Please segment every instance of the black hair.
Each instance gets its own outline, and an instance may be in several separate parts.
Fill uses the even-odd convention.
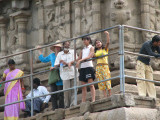
[[[99,49],[97,48],[96,47],[96,41],[100,41],[102,43],[102,47],[101,45],[102,49],[105,49],[105,47],[101,40],[96,39],[94,44],[95,48],[94,50],[95,52]]]
[[[152,39],[152,43],[157,42],[159,42],[160,40],[160,36],[159,35],[155,35]]]
[[[34,78],[33,80],[33,84],[37,84],[35,85],[40,86],[40,79],[38,78]]]
[[[64,43],[63,41],[63,47],[66,42],[67,42],[71,43],[69,41],[65,41]]]
[[[84,36],[86,37],[82,37],[82,40],[86,40],[90,41],[90,44],[92,44],[92,41],[90,37],[88,36]]]
[[[8,64],[12,64],[15,65],[15,61],[13,59],[9,59],[8,62]]]

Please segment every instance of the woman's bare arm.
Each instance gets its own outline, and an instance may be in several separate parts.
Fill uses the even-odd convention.
[[[109,46],[110,40],[109,32],[107,31],[103,32],[106,34],[106,41],[105,50],[107,50]]]

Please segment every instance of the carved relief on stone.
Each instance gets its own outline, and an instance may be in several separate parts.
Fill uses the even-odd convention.
[[[156,24],[155,22],[156,26],[156,30],[159,31],[160,31],[160,9],[156,9]]]
[[[8,42],[7,40],[8,52],[10,54],[12,54],[23,51],[24,50],[26,50],[26,43],[27,39],[26,34],[26,27],[28,19],[29,15],[30,17],[30,12],[28,11],[20,11],[10,14],[10,23],[8,27]],[[17,64],[20,64],[23,63],[26,59],[27,61],[26,57],[28,57],[24,54],[19,54],[21,55],[17,55],[13,57],[15,60]]]
[[[7,51],[6,44],[6,24],[7,20],[4,16],[0,16],[0,57],[1,57],[5,56]],[[0,59],[0,68],[1,68],[7,65],[6,61],[6,57],[5,59]]]
[[[91,0],[87,0],[85,1],[84,1],[83,6],[82,10],[83,8],[82,13],[83,13],[81,22],[83,23],[84,31],[84,33],[88,33],[92,32],[92,20],[93,22],[92,17],[92,4]]]
[[[47,25],[47,36],[46,34],[47,38],[48,42],[47,40],[48,43],[53,42],[56,34],[54,28],[56,25],[54,26],[55,23],[53,22],[55,19],[55,12],[54,11],[56,10],[52,9],[47,9],[45,10],[47,17],[47,21],[46,19]]]
[[[62,4],[60,6],[60,14],[59,21],[59,25],[57,29],[59,37],[59,40],[63,40],[67,38],[66,35],[66,31],[67,29],[65,23],[65,6],[66,5]]]
[[[115,0],[114,2],[114,6],[115,8],[113,12],[111,14],[111,20],[115,22],[114,23],[117,25],[118,24],[127,24],[128,20],[129,21],[131,17],[131,11],[127,9],[125,9],[126,5],[127,5],[127,1],[123,0]]]
[[[128,22],[131,18],[131,12],[128,8],[127,10],[127,1],[125,0],[115,0],[113,3],[114,8],[113,9],[110,15],[112,25],[115,25],[122,24],[120,25],[124,24],[128,24]],[[125,40],[129,41],[130,42],[132,41],[129,33],[127,28],[125,28],[124,32],[124,36]],[[116,42],[118,38],[118,36],[117,36],[119,32],[118,29],[114,29],[116,30],[113,30],[113,34],[114,34],[113,36],[114,40],[113,38],[112,43],[116,43]]]
[[[158,59],[151,59],[151,62],[150,63],[153,69],[156,70],[160,70],[160,60]]]
[[[10,17],[10,24],[8,28],[8,33],[7,31],[8,35],[8,40],[7,45],[8,49],[8,53],[11,54],[15,53],[16,50],[18,46],[18,27],[16,23],[13,18],[14,17]]]
[[[133,9],[129,9],[128,3],[127,0],[115,0],[111,3],[113,4],[113,9],[110,15],[112,25],[116,25],[119,24],[124,25],[122,24],[126,25],[129,24],[129,23],[131,19],[131,10],[135,10]],[[130,49],[128,50],[134,51],[133,45],[136,44],[135,42],[136,37],[135,36],[134,31],[128,30],[128,28],[125,28],[124,31],[124,35],[125,49]],[[136,57],[138,56],[133,56],[126,54],[124,60],[125,58],[125,68],[132,69],[134,69],[136,64]],[[119,41],[117,41],[120,36],[119,35],[119,31],[120,30],[116,29],[114,31],[113,29],[112,42],[114,44],[115,44]],[[118,57],[114,56],[111,61],[111,65],[116,69],[120,68],[119,67],[119,57]],[[132,45],[132,47],[129,46]],[[116,57],[116,59],[114,58]]]
[[[47,19],[46,18],[47,34],[47,42],[50,42],[48,43],[55,41],[59,39],[59,40],[63,40],[66,39],[66,33],[65,18],[65,9],[64,5],[65,6],[64,2],[60,3],[56,4],[58,5],[51,7],[53,8],[45,8],[45,12]]]
[[[155,14],[156,18],[155,25],[157,31],[160,31],[160,1],[158,0],[157,0],[155,4],[156,6],[155,10]]]
[[[160,31],[160,1],[158,0],[152,0],[154,1],[150,1],[150,22],[151,20],[150,24],[150,28],[153,30]],[[160,70],[160,60],[158,59],[151,59],[151,62],[150,62],[153,69],[156,70]],[[150,41],[151,39],[155,34],[151,34],[150,37]]]
[[[137,56],[129,55],[127,54],[124,56],[125,68],[130,69],[135,69]],[[112,59],[111,60],[110,65],[111,63],[111,69],[119,69],[120,63],[120,56],[117,57],[116,56]],[[116,59],[114,58],[116,57]]]

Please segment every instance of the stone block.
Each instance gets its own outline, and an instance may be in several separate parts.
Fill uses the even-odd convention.
[[[116,95],[112,95],[111,98],[112,107],[114,108],[118,107],[127,106],[135,106],[134,96],[132,94],[118,95],[120,94]]]
[[[29,1],[27,0],[12,0],[12,8],[15,9],[27,9],[29,6]]]
[[[158,116],[157,115],[157,109],[141,108],[129,107],[131,108],[121,107],[123,108],[118,108],[114,109],[101,112],[91,113],[87,113],[83,116],[78,117],[74,117],[74,119],[73,118],[67,119],[65,120],[159,120],[155,118]]]
[[[80,114],[83,115],[87,112],[92,112],[93,108],[92,110],[92,106],[90,102],[88,101],[86,102],[82,102],[80,105]]]
[[[78,106],[74,106],[70,108],[66,109],[65,110],[65,118],[69,118],[79,116],[80,114],[80,105],[76,105]]]
[[[136,77],[136,70],[132,69],[125,69],[125,75]],[[156,81],[160,81],[160,76],[159,71],[154,71],[153,74],[153,79]],[[132,84],[136,84],[136,79],[131,78],[127,78],[126,76],[125,81],[125,83]],[[111,77],[119,76],[120,73],[119,70],[115,70],[111,72]],[[112,86],[116,86],[116,85],[120,84],[120,79],[118,78],[112,81]],[[155,83],[155,85],[159,86],[160,84],[159,83]]]
[[[60,120],[64,119],[65,116],[64,109],[57,109],[54,111],[50,111],[52,112],[45,113],[45,116],[44,114],[42,118],[45,118],[47,117],[47,119],[52,120]],[[43,120],[44,119],[42,119],[42,120]]]
[[[129,84],[126,83],[125,86],[125,93],[130,93],[134,95],[138,95],[138,92],[137,85]],[[120,85],[117,85],[113,87],[111,91],[112,95],[115,94],[120,94]],[[157,98],[160,98],[160,87],[158,86],[156,86],[156,90]]]

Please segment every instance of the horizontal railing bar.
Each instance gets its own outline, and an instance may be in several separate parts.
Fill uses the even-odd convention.
[[[18,80],[23,78],[30,77],[32,75],[34,76],[42,73],[49,72],[51,70],[43,70],[45,71],[35,72],[33,74],[26,75],[22,77],[17,78],[6,81],[0,82],[0,84],[1,84],[13,81]],[[81,63],[92,60],[100,58],[107,56],[114,55],[112,54],[117,54],[119,52],[112,52],[114,53],[110,53],[102,56],[96,57],[86,60],[82,62]],[[56,69],[60,68],[58,67],[56,68],[54,69]],[[64,67],[66,67],[65,65]]]
[[[46,96],[49,95],[55,94],[67,91],[72,90],[76,88],[76,89],[79,88],[91,85],[96,84],[102,82],[108,81],[111,80],[111,81],[116,79],[121,77],[119,76],[115,76],[117,77],[111,77],[113,78],[106,79],[99,81],[94,82],[83,85],[77,86],[70,88],[66,89],[53,92],[48,93],[50,94],[46,94],[39,96],[33,97],[33,99]],[[0,105],[0,107],[8,106],[9,105],[18,103],[23,102],[29,100],[31,100],[31,98],[27,98],[29,99],[26,99],[14,102],[8,104]]]
[[[102,32],[108,30],[115,29],[113,28],[117,28],[121,25],[115,25],[117,26],[110,27],[105,29],[99,30],[98,31],[83,35],[82,35],[78,37],[67,39],[63,41],[55,43],[47,44],[49,45],[44,45],[39,48],[35,48],[29,49],[25,51],[20,52],[13,54],[1,57],[0,58],[1,59],[2,59],[10,57],[21,54],[36,50],[48,47],[56,44],[63,43],[67,41],[71,41],[77,39],[87,36]]]
[[[137,53],[136,53],[128,51],[124,51],[125,53],[130,54],[131,54],[144,57],[154,58],[156,57],[148,55]]]
[[[0,82],[0,84],[1,84],[13,81],[18,80],[23,78],[30,77],[32,75],[30,74],[24,76],[17,78],[16,78],[9,80]]]
[[[82,63],[87,61],[94,60],[100,58],[107,57],[105,56],[110,56],[115,54],[119,54],[119,52],[114,52],[104,55],[96,57],[91,58],[86,60],[80,63]]]
[[[29,50],[27,50],[20,52],[8,55],[0,57],[0,60],[3,59],[7,58],[18,55],[25,53],[26,53],[30,52],[30,48]]]
[[[155,33],[160,34],[160,32],[159,32],[152,30],[151,30],[140,28],[127,25],[123,25],[124,27],[134,29],[142,31],[145,31]]]
[[[136,79],[148,82],[156,83],[160,83],[160,81],[156,81],[147,79],[140,78],[127,75],[124,76],[127,78],[129,78]]]

